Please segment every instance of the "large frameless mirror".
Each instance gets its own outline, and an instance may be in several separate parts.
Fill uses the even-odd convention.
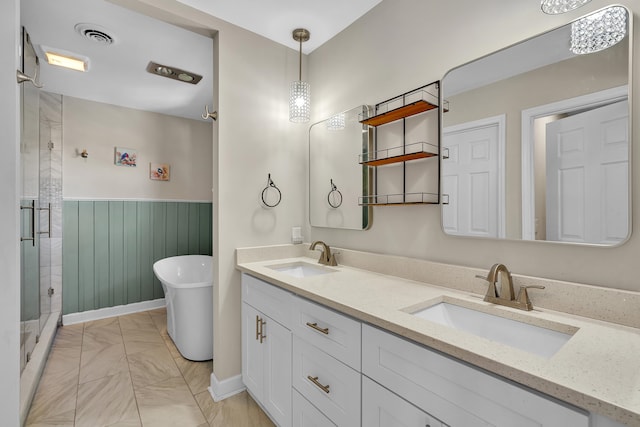
[[[370,113],[370,106],[363,105],[334,115],[327,119],[313,124],[309,130],[309,207],[310,225],[318,227],[364,230],[371,226],[371,208],[358,205],[358,198],[369,194],[369,170],[358,163],[358,156],[369,149],[371,134],[370,127],[359,123],[359,115]]]
[[[612,6],[590,14],[564,26],[532,38],[456,68],[446,74],[442,82],[443,97],[450,102],[450,110],[442,115],[442,147],[450,153],[442,162],[442,193],[448,196],[449,204],[442,205],[442,221],[444,232],[452,235],[606,245],[616,245],[627,239],[630,232],[630,146],[629,93],[631,53],[629,11],[624,7]]]

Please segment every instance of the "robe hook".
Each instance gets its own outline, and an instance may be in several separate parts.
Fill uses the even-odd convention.
[[[208,105],[206,105],[205,108],[205,112],[201,115],[202,119],[206,120],[210,118],[214,120],[215,121],[217,121],[217,115],[218,115],[217,111],[211,112],[208,109]]]

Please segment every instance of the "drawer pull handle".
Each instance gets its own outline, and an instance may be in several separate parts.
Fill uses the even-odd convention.
[[[307,322],[306,323],[307,326],[324,334],[327,335],[329,334],[329,328],[322,328],[318,326],[316,322],[313,323]]]
[[[309,375],[308,377],[307,375],[308,380],[309,380],[315,385],[323,391],[328,394],[330,392],[329,387],[330,389],[330,385],[323,385],[318,381],[318,377],[317,376],[313,377]]]
[[[261,333],[260,329],[261,321],[260,317],[257,314],[256,316],[256,340],[259,340]]]
[[[264,320],[260,319],[260,344],[262,344],[264,340],[265,340],[267,336],[263,333],[264,331],[264,326],[266,323]]]

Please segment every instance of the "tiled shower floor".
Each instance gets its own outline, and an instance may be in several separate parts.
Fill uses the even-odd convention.
[[[26,422],[26,426],[81,426],[94,427],[107,426],[190,427],[213,426],[217,427],[274,426],[246,392],[216,403],[207,391],[213,362],[192,362],[182,358],[166,331],[166,310],[159,309],[130,315],[61,327],[58,331]]]

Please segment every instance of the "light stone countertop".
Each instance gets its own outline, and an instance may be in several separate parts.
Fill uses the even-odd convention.
[[[444,353],[591,412],[606,416],[629,426],[640,426],[640,330],[634,328],[540,308],[528,312],[483,302],[483,295],[466,292],[346,266],[329,267],[336,272],[311,277],[297,278],[266,267],[300,261],[317,265],[317,259],[305,257],[283,258],[249,262],[239,257],[238,269],[301,296]],[[549,359],[428,321],[408,314],[444,300],[453,300],[460,305],[470,305],[483,311],[564,332],[577,331],[565,345]]]

